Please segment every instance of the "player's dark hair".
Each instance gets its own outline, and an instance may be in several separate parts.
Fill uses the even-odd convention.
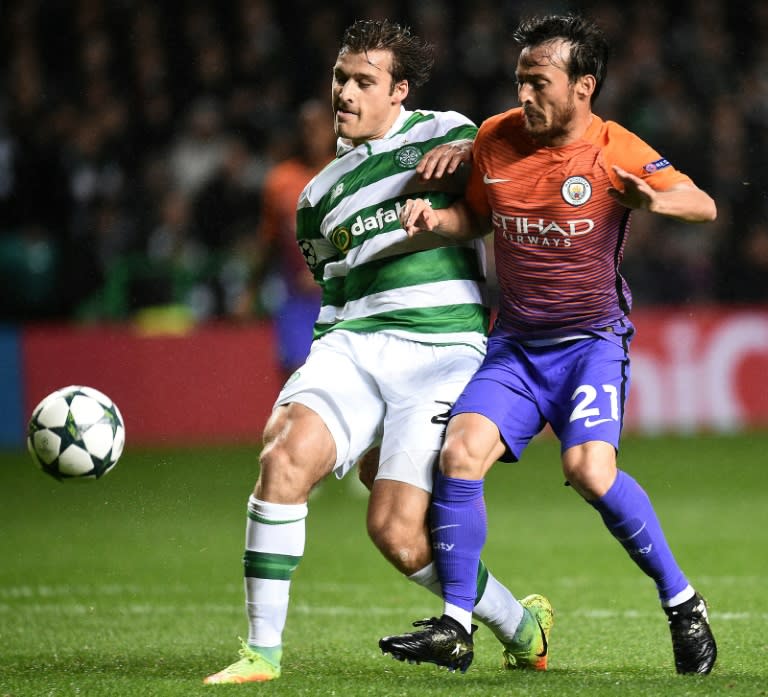
[[[343,36],[339,52],[366,53],[372,50],[389,50],[392,55],[392,68],[393,82],[407,81],[412,88],[420,87],[428,81],[434,62],[434,46],[413,34],[409,27],[384,20],[358,20],[348,27]]]
[[[592,103],[597,99],[607,72],[607,65],[610,53],[610,45],[605,35],[597,24],[576,14],[548,15],[529,18],[522,21],[513,34],[514,41],[523,48],[530,48],[558,39],[566,40],[571,46],[569,62],[566,67],[568,76],[571,82],[585,75],[594,75],[596,82],[595,89],[592,95]]]

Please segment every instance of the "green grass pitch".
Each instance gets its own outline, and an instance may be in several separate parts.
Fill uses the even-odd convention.
[[[668,632],[652,582],[640,573],[604,529],[596,513],[562,482],[556,441],[544,437],[534,442],[519,465],[496,465],[486,483],[490,528],[484,557],[490,569],[520,597],[535,591],[550,597],[557,616],[551,639],[550,669],[545,675],[502,671],[497,641],[482,627],[477,634],[475,662],[465,676],[428,665],[406,665],[379,654],[378,637],[407,629],[411,620],[439,613],[440,601],[402,578],[378,555],[364,532],[365,498],[353,481],[327,480],[311,498],[306,555],[294,577],[281,680],[261,685],[203,687],[202,678],[236,659],[238,636],[246,636],[241,567],[246,501],[257,472],[256,450],[242,447],[148,450],[129,448],[115,470],[98,483],[61,484],[36,471],[25,452],[0,452],[0,697],[193,697],[199,695],[242,695],[384,697],[571,695],[598,696],[767,695],[768,688],[768,432],[734,436],[626,438],[619,462],[648,489],[679,562],[710,603],[710,613],[721,656],[710,677],[675,675]]]

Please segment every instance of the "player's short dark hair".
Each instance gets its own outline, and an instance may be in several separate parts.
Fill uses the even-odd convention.
[[[434,46],[412,33],[409,27],[384,19],[382,20],[357,20],[345,30],[339,52],[365,53],[372,50],[387,50],[392,52],[392,73],[394,82],[407,81],[411,87],[418,88],[428,81],[434,62]]]
[[[596,82],[592,103],[596,100],[606,76],[610,49],[608,39],[597,24],[577,14],[566,14],[562,15],[546,15],[524,19],[513,33],[513,38],[517,44],[524,48],[531,48],[553,40],[562,39],[568,42],[571,47],[569,63],[566,67],[569,80],[573,81],[585,75],[594,75]]]

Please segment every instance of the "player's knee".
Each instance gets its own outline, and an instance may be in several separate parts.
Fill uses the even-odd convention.
[[[602,497],[608,491],[616,476],[616,470],[615,465],[591,458],[582,458],[563,463],[563,473],[568,483],[586,500],[592,501]]]
[[[454,438],[448,437],[445,442],[440,455],[440,467],[441,471],[445,476],[449,477],[469,479],[475,479],[479,478],[478,473],[482,473],[483,461],[479,458],[473,456],[472,452],[468,449],[464,440],[458,437]]]
[[[259,459],[260,467],[260,475],[256,486],[257,496],[266,500],[285,503],[302,502],[306,501],[310,492],[317,482],[313,471],[303,467],[279,441],[273,441],[265,446]]]

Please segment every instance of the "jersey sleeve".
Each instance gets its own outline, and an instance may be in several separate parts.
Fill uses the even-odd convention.
[[[609,176],[613,185],[621,188],[621,184],[611,166],[616,165],[647,182],[654,190],[661,191],[667,190],[681,183],[693,184],[691,179],[639,137],[615,123],[608,121],[606,131],[606,141],[603,145],[603,153]]]
[[[465,189],[464,197],[466,202],[470,209],[477,217],[486,218],[490,216],[491,210],[487,199],[483,177],[484,167],[482,162],[483,156],[483,146],[486,129],[481,126],[474,141],[472,151],[472,165]]]

